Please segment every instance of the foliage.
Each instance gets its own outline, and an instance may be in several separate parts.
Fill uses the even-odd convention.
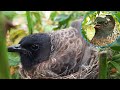
[[[20,61],[20,58],[18,54],[16,53],[8,53],[8,57],[10,66],[15,66],[19,65]]]
[[[3,15],[9,19],[10,20],[12,20],[16,15],[17,14],[13,11],[5,11],[4,10]]]

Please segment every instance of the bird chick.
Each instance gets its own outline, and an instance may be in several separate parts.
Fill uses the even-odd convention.
[[[106,15],[106,17],[105,18],[101,17],[97,17],[95,20],[95,27],[94,27],[96,32],[95,33],[95,34],[92,40],[91,41],[92,44],[99,46],[104,46],[113,42],[114,40],[113,35],[114,37],[114,31],[113,33],[115,25],[115,21],[113,17],[110,15]]]
[[[91,59],[96,61],[97,60],[97,56],[96,51],[92,50],[94,49],[89,47],[91,46],[84,40],[83,39],[81,34],[79,30],[75,28],[74,29],[74,23],[73,26],[69,28],[64,29],[53,32],[47,33],[41,33],[30,35],[27,36],[22,39],[17,46],[12,46],[8,47],[8,51],[11,52],[17,52],[20,54],[22,67],[20,72],[23,76],[27,77],[28,76],[32,79],[47,78],[51,78],[49,77],[56,78],[61,78],[64,76],[66,76],[74,73],[78,71],[79,71],[83,64],[83,66],[85,66],[89,64]],[[81,20],[80,23],[75,25],[79,25],[76,27],[80,27]],[[92,74],[91,77],[95,76]],[[90,67],[89,71],[91,69]],[[92,72],[92,70],[90,71]],[[86,71],[86,68],[85,69]]]
[[[34,68],[32,67],[38,63],[44,62],[43,61],[48,59],[50,54],[50,46],[51,48],[50,37],[46,34],[32,34],[34,35],[30,35],[25,37],[20,41],[18,45],[13,46],[9,47],[8,51],[13,52],[18,52],[20,54],[21,58],[21,62],[23,66],[24,69],[28,70],[32,68]]]

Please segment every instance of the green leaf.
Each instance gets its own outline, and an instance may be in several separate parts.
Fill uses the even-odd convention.
[[[35,20],[34,23],[36,24],[38,21],[40,25],[42,21],[41,20],[41,16],[40,12],[33,12],[31,13],[35,16]]]
[[[82,30],[83,39],[84,37],[86,41],[90,41],[89,40],[87,37],[86,31],[82,29]]]
[[[9,62],[10,66],[15,66],[19,65],[20,61],[20,58],[18,54],[17,53],[13,53],[9,52],[8,55]]]
[[[54,28],[56,28],[56,26],[50,25],[45,25],[44,28],[44,32],[49,32],[53,31]]]
[[[70,16],[71,15],[60,14],[62,15],[57,15],[59,16],[55,17],[54,21],[61,22],[66,21]]]
[[[57,12],[55,11],[53,11],[50,15],[49,19],[51,19],[53,21],[56,16],[57,16]]]
[[[120,37],[118,37],[113,43],[109,45],[111,49],[118,51],[120,51]]]
[[[4,11],[3,14],[4,15],[9,19],[11,20],[17,15],[15,11]]]
[[[120,54],[116,54],[118,55],[114,55],[112,58],[112,60],[115,60],[120,59]]]
[[[97,11],[98,16],[100,13],[100,11]]]
[[[120,46],[116,46],[118,45],[114,46],[111,46],[111,49],[118,51],[120,51]]]
[[[60,14],[62,15],[57,15],[59,16],[55,17],[54,21],[57,21],[58,23],[58,27],[53,30],[59,29],[63,29],[66,28],[69,24],[69,22],[71,18],[71,16],[74,14],[65,15],[67,14]]]
[[[93,15],[97,12],[93,11],[90,11],[85,14],[85,18],[89,16],[89,15]]]
[[[111,60],[116,62],[119,63],[120,63],[120,57],[119,59]]]
[[[113,61],[109,62],[117,69],[120,74],[120,65],[117,63]]]
[[[120,12],[118,12],[114,14],[120,23]]]
[[[32,12],[35,17],[39,20],[40,20],[40,16],[39,12]]]

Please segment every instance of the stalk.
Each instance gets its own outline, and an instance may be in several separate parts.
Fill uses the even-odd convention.
[[[9,67],[8,58],[6,44],[6,40],[5,31],[5,27],[4,27],[5,25],[4,21],[4,17],[1,11],[0,12],[0,79],[10,79],[10,71]]]
[[[28,24],[29,34],[33,34],[33,24],[31,15],[30,11],[26,11],[27,22]]]
[[[103,51],[105,52],[101,52],[99,55],[99,79],[107,79],[107,52]]]

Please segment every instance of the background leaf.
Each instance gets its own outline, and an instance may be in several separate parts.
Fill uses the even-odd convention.
[[[117,69],[120,74],[120,64],[117,63],[113,61],[109,62]]]

